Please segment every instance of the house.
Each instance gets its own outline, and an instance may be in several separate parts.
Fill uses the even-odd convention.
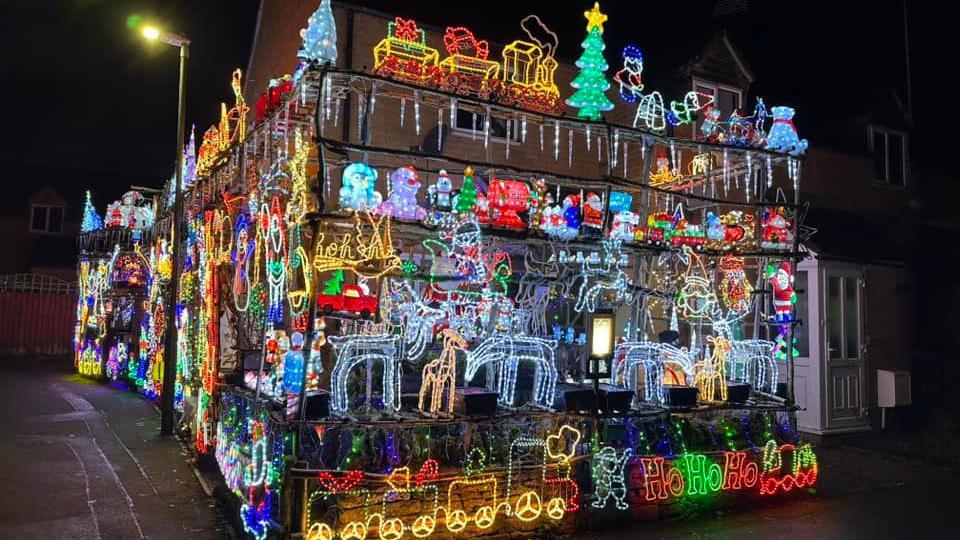
[[[5,241],[0,244],[0,275],[11,274],[40,274],[56,276],[67,281],[75,281],[75,244],[82,217],[83,199],[80,193],[65,193],[63,188],[44,182],[27,190],[16,190],[4,201],[0,215],[0,229],[6,233]]]
[[[909,155],[909,120],[896,96],[888,92],[862,101],[862,110],[846,110],[839,118],[831,111],[806,111],[802,121],[814,126],[815,115],[830,115],[831,121],[802,133],[813,143],[803,163],[802,199],[811,201],[803,225],[817,231],[803,242],[811,256],[796,268],[797,316],[804,323],[797,328],[795,394],[800,407],[799,428],[820,435],[866,429],[877,425],[877,369],[909,369],[912,346],[910,327],[912,290],[905,252],[912,238],[910,206],[912,177]],[[369,126],[368,145],[375,147],[404,145],[427,152],[451,153],[485,163],[507,156],[516,169],[546,170],[579,177],[598,178],[604,174],[600,160],[591,157],[600,150],[559,133],[546,135],[553,152],[543,153],[540,133],[526,136],[516,123],[491,126],[491,143],[478,148],[476,126],[484,119],[474,111],[455,111],[453,130],[438,132],[438,118],[416,118],[393,99],[378,105],[377,125]],[[753,108],[755,74],[732,34],[716,29],[695,40],[684,34],[682,44],[650,44],[656,67],[644,72],[644,82],[674,99],[690,89],[711,97],[725,116],[738,109],[749,114]],[[243,92],[247,103],[254,103],[273,77],[294,71],[300,40],[296,28],[317,8],[318,0],[262,0]],[[333,11],[338,31],[338,67],[349,70],[373,70],[373,50],[395,15],[334,1]],[[637,106],[617,101],[615,84],[607,93],[617,106],[604,116],[609,122],[632,126]],[[558,60],[554,79],[564,97],[578,71],[571,61]],[[339,119],[337,138],[358,141],[361,128],[350,113]],[[444,50],[444,29],[421,23],[429,47]],[[626,162],[640,163],[638,148],[621,157],[625,176],[637,176],[640,170],[626,173]],[[611,78],[621,62],[617,51],[606,50]],[[416,136],[400,128],[404,122],[421,121],[424,127]],[[678,128],[677,134],[690,136],[700,126],[697,122]],[[429,172],[429,159],[423,158],[405,164]],[[359,105],[346,96],[343,111],[357,111]],[[424,171],[422,181],[428,186],[436,174]],[[483,28],[476,27],[477,38],[483,38]],[[766,329],[754,333],[767,338]]]

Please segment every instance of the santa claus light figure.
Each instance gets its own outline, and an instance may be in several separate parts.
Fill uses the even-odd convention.
[[[794,277],[789,262],[784,261],[779,264],[775,271],[768,271],[774,295],[773,302],[776,322],[785,323],[792,321],[792,315],[793,305],[796,300],[796,296],[793,285],[794,283]]]

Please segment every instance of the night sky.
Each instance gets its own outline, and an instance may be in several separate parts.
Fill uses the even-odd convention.
[[[188,35],[193,41],[188,78],[188,125],[196,123],[198,135],[218,116],[220,101],[230,101],[229,75],[234,68],[247,66],[258,7],[257,0],[208,1],[5,0],[0,35],[4,60],[4,130],[0,153],[6,185],[18,193],[45,181],[64,187],[65,194],[90,186],[101,208],[131,184],[159,187],[172,172],[176,124],[177,53],[173,47],[147,43],[126,26],[128,17],[135,13]],[[827,130],[833,117],[856,110],[868,94],[891,89],[905,95],[903,4],[898,1],[860,2],[776,2],[742,1],[750,6],[746,14],[724,18],[713,16],[715,1],[667,2],[606,0],[600,7],[610,16],[605,26],[606,55],[613,71],[619,65],[619,51],[625,43],[636,43],[645,53],[647,66],[653,71],[658,51],[668,51],[717,27],[726,27],[758,78],[750,95],[764,95],[768,105],[783,103],[796,105],[799,131],[816,145],[816,133],[804,132],[804,121]],[[956,125],[948,92],[940,90],[941,80],[957,62],[954,50],[940,49],[955,33],[955,17],[932,2],[909,6],[915,116],[911,155],[918,162],[949,164],[945,156],[956,135],[942,126]],[[519,19],[535,12],[560,36],[559,58],[576,59],[584,32],[583,12],[591,1],[480,2],[357,0],[357,4],[410,17],[429,24],[470,26],[478,36],[503,43],[520,37]],[[306,21],[290,21],[290,32],[295,35]]]

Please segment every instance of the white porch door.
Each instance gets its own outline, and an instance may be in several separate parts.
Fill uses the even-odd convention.
[[[861,269],[827,266],[824,271],[823,304],[823,326],[827,405],[827,430],[839,430],[863,428],[868,422],[864,400],[865,354],[863,331],[862,289],[863,275]]]

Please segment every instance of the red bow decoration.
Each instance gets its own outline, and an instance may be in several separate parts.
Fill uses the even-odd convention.
[[[395,38],[406,41],[419,41],[420,35],[419,29],[415,21],[411,19],[404,19],[400,17],[395,18],[393,33]]]
[[[422,488],[425,483],[431,483],[436,481],[439,477],[439,471],[438,462],[434,459],[427,459],[421,467],[415,478],[415,484],[417,488]]]
[[[318,482],[323,486],[326,491],[333,494],[346,492],[358,485],[363,480],[363,472],[359,470],[351,470],[338,479],[333,476],[329,471],[322,471],[318,473],[317,478]]]
[[[447,27],[444,37],[444,45],[449,55],[462,54],[484,60],[488,58],[489,52],[489,43],[485,40],[477,40],[472,31],[464,27]]]

